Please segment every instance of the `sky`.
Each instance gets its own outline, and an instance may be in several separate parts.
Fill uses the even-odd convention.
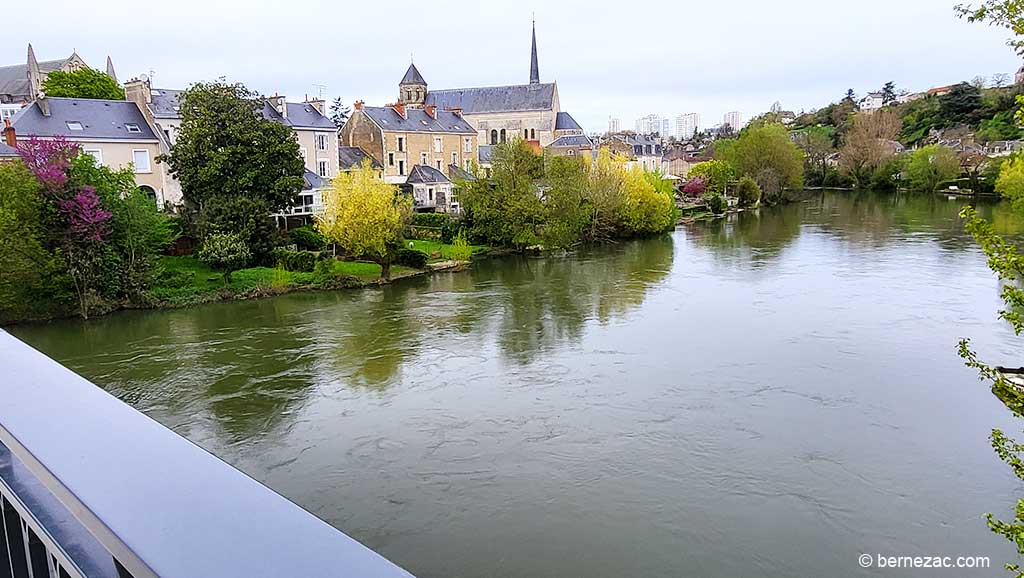
[[[572,113],[588,132],[604,132],[610,115],[621,119],[623,128],[633,128],[635,119],[651,112],[670,117],[697,111],[704,127],[720,124],[724,113],[738,109],[747,120],[779,101],[787,111],[813,110],[841,98],[850,87],[859,95],[893,81],[899,89],[917,91],[998,73],[1014,74],[1021,61],[1006,44],[1009,31],[957,19],[952,8],[958,0],[752,0],[611,2],[571,0],[507,2],[459,0],[365,2],[308,0],[301,2],[228,2],[184,0],[161,4],[122,0],[49,0],[43,15],[33,2],[16,2],[4,10],[0,63],[23,63],[29,41],[40,60],[63,58],[75,50],[91,65],[102,69],[109,53],[120,81],[151,72],[157,88],[184,88],[193,82],[225,77],[265,94],[282,93],[292,102],[314,94],[382,105],[397,99],[397,85],[412,58],[432,89],[527,83],[529,75],[531,17],[536,19],[541,81],[557,81],[562,110]],[[159,7],[159,14],[146,14],[149,7]]]

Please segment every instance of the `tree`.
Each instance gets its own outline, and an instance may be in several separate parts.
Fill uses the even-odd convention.
[[[953,86],[948,93],[939,96],[939,111],[947,126],[972,123],[976,122],[983,106],[980,88],[965,82],[962,82]]]
[[[690,177],[682,187],[682,193],[688,197],[701,197],[707,189],[707,181],[702,177]]]
[[[667,183],[660,174],[646,171],[636,165],[624,173],[623,187],[625,195],[621,219],[626,232],[632,235],[647,235],[665,231],[674,224],[674,203],[671,193],[671,186],[666,187],[661,183]]]
[[[937,144],[923,147],[912,154],[905,170],[909,185],[913,188],[929,192],[933,192],[938,184],[946,180],[956,178],[960,172],[960,163],[955,152],[950,148]]]
[[[68,72],[56,70],[49,73],[42,84],[42,90],[47,96],[92,99],[125,100],[125,95],[124,91],[113,78],[103,72],[90,68],[82,68]]]
[[[50,265],[53,256],[43,245],[41,239],[43,202],[39,194],[39,183],[20,161],[0,163],[0,269],[3,273],[0,277],[0,321],[15,318],[31,307],[33,300],[39,298],[38,290],[43,278],[43,273]]]
[[[988,81],[986,77],[981,75],[977,75],[970,80],[970,85],[974,87],[980,91],[985,89],[987,87]]]
[[[840,151],[840,164],[853,180],[858,188],[865,188],[870,182],[875,170],[896,153],[892,144],[901,126],[899,117],[893,110],[880,110],[872,113],[858,113],[854,118],[852,126],[846,135],[844,144]]]
[[[785,188],[798,189],[803,187],[804,154],[791,140],[787,129],[778,123],[747,129],[727,154],[725,160],[740,174],[752,177],[759,185],[765,202],[770,205],[777,202]]]
[[[350,108],[346,106],[340,97],[336,97],[333,101],[329,109],[331,119],[334,123],[339,128],[345,124],[350,115]]]
[[[73,282],[79,302],[80,314],[86,320],[98,295],[97,285],[107,238],[110,234],[112,213],[103,208],[94,188],[86,186],[70,198],[57,200],[57,206],[65,222],[64,235],[60,249],[61,253]]]
[[[462,195],[463,205],[471,216],[474,233],[498,244],[522,249],[540,242],[539,227],[543,223],[545,211],[534,180],[542,175],[543,167],[542,159],[524,140],[516,138],[511,141],[497,145],[492,149],[492,172],[493,186],[483,178],[470,182]]]
[[[241,236],[231,233],[213,233],[206,237],[198,253],[198,259],[216,269],[222,271],[225,284],[231,283],[231,275],[233,271],[243,267],[251,258],[249,250]]]
[[[381,280],[390,279],[390,268],[401,246],[403,229],[409,222],[412,210],[412,199],[407,195],[400,194],[398,188],[381,180],[367,158],[359,169],[341,173],[334,180],[324,199],[325,211],[316,221],[316,228],[328,240],[335,243],[354,257],[372,260],[381,266]]]
[[[1009,74],[1005,73],[997,73],[992,75],[990,83],[993,88],[1000,88],[1009,84],[1011,78]]]
[[[1013,157],[1009,160],[1004,162],[996,181],[995,190],[1010,201],[1014,209],[1019,212],[1024,213],[1024,158],[1018,157]]]
[[[984,171],[990,163],[990,159],[985,154],[980,152],[964,151],[958,155],[961,172],[969,178],[972,190],[976,193],[980,192],[982,185],[982,175]]]
[[[587,167],[581,158],[556,156],[546,160],[546,174],[549,187],[544,194],[545,222],[542,235],[545,247],[552,248],[566,248],[576,243],[590,223],[593,206],[588,202],[587,188],[588,180]]]
[[[760,188],[755,180],[748,176],[744,176],[739,182],[737,186],[737,195],[740,207],[751,207],[757,205],[761,196],[761,192]]]
[[[168,163],[172,173],[180,182],[186,205],[206,223],[205,234],[215,231],[229,232],[231,224],[240,221],[269,220],[269,214],[293,204],[304,183],[305,165],[300,155],[299,145],[290,127],[262,116],[263,100],[240,84],[218,82],[194,84],[178,96],[182,122],[179,134],[168,155],[158,157],[159,161]],[[266,227],[252,227],[245,240],[254,256],[262,257],[270,244]]]
[[[854,105],[856,107],[857,104],[856,97],[854,90],[850,87],[842,100],[842,102]]]
[[[588,185],[589,201],[592,207],[589,238],[593,240],[611,237],[618,227],[623,202],[624,159],[620,157],[613,157],[607,147],[603,147],[599,150],[597,158],[589,172]]]
[[[702,162],[693,166],[687,174],[688,178],[692,179],[697,178],[702,179],[706,183],[706,187],[708,191],[724,194],[728,183],[733,178],[733,168],[728,162],[718,159]],[[720,150],[716,148],[716,155]]]
[[[828,158],[835,150],[833,143],[832,130],[827,127],[818,126],[806,128],[795,134],[795,144],[803,150],[808,167],[816,176],[815,180],[819,185],[823,185],[826,179],[828,168]]]
[[[896,102],[895,86],[893,82],[889,81],[890,82],[886,82],[882,89],[882,102],[883,106],[887,106]]]

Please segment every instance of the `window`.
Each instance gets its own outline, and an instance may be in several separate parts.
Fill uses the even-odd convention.
[[[471,160],[469,159],[464,159],[464,168],[467,172],[471,170]]]
[[[307,159],[307,149],[303,147],[300,147],[300,155],[304,162],[305,163]]]
[[[150,159],[149,151],[144,149],[132,150],[132,157],[135,170],[136,173],[147,173],[151,172]]]
[[[327,178],[330,176],[330,161],[326,159],[318,159],[318,173],[320,177]]]
[[[442,151],[442,139],[439,137],[435,137],[434,140],[434,152],[437,153],[441,153]]]
[[[421,156],[420,164],[425,165],[427,164],[427,153],[422,151]]]
[[[570,156],[574,156],[575,155],[575,151],[573,149],[569,149],[568,151],[568,155]]]
[[[99,149],[92,149],[84,148],[83,151],[86,154],[92,155],[97,164],[102,164],[103,160],[102,151]]]
[[[138,124],[134,123],[125,123],[125,128],[128,133],[137,134],[141,133],[141,130]]]
[[[441,171],[442,169],[442,162],[439,158],[437,161],[436,159],[436,167],[438,171]]]
[[[405,161],[403,160],[399,160],[398,163],[398,174],[404,176],[405,174]]]
[[[82,123],[78,121],[67,121],[66,124],[68,129],[72,131],[82,131],[83,127]]]
[[[316,145],[318,151],[327,151],[329,146],[329,134],[316,134]]]
[[[464,138],[464,147],[463,151],[467,153],[473,152],[472,151],[472,139],[470,138]]]
[[[428,200],[432,202],[434,201],[434,189],[432,188],[428,188]]]
[[[524,129],[524,140],[528,140],[529,138],[529,131],[528,129]]]
[[[501,128],[500,133],[500,140],[501,144],[506,142],[506,130]]]
[[[394,166],[395,162],[394,152],[389,152],[388,155],[388,165],[390,166]]]
[[[6,120],[11,118],[20,110],[20,106],[0,105],[0,121]]]
[[[457,166],[458,164],[458,157],[456,152],[452,152],[451,155],[451,164]]]
[[[493,145],[497,145],[498,143],[498,134],[497,130],[492,129],[490,135],[490,144]]]
[[[530,138],[531,140],[535,140],[535,129],[530,129]]]
[[[398,152],[404,152],[404,137],[398,137],[397,140],[397,148]]]

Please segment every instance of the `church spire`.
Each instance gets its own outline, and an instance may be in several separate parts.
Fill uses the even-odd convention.
[[[40,97],[42,92],[42,77],[38,62],[32,46],[29,42],[27,50],[27,73],[30,93],[29,98],[34,100]]]
[[[540,84],[536,39],[535,20],[533,21],[531,57],[530,78],[530,84]]]
[[[106,62],[106,74],[116,82],[117,82],[117,79],[111,57],[108,54]]]

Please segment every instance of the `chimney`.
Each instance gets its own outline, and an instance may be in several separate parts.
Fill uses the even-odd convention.
[[[149,80],[142,80],[138,78],[133,78],[124,83],[125,99],[134,102],[142,109],[152,102],[152,92]]]
[[[40,110],[44,117],[50,117],[50,105],[47,98],[44,96],[36,100]]]
[[[463,113],[463,111],[462,107],[450,107],[452,108],[447,108],[445,109],[449,111],[461,118]]]
[[[3,130],[4,135],[4,139],[7,145],[16,149],[17,141],[15,128],[11,124],[10,119],[5,119],[5,126]]]
[[[400,103],[396,103],[392,105],[392,106],[397,113],[404,118],[407,118],[406,112],[404,104]]]
[[[326,115],[325,101],[321,99],[310,99],[309,100],[307,96],[306,103],[310,105],[318,111],[322,115]]]
[[[287,107],[286,103],[285,96],[279,95],[276,92],[274,96],[267,99],[271,104],[283,118],[287,118]]]
[[[359,101],[355,101],[353,106],[355,110],[361,110],[364,104],[364,100],[357,100]]]
[[[436,111],[436,105],[425,105],[424,109],[427,115],[436,120],[437,116]]]

